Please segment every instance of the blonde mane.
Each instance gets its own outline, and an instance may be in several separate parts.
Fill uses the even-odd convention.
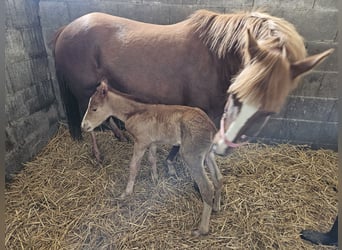
[[[283,79],[288,72],[289,64],[305,58],[306,52],[303,39],[298,33],[292,24],[281,18],[275,17],[263,12],[250,12],[230,14],[221,14],[205,10],[199,10],[190,16],[188,20],[189,24],[192,25],[202,41],[207,45],[210,50],[220,58],[230,58],[234,56],[240,57],[241,65],[240,70],[232,80],[232,84],[228,90],[228,93],[233,93],[242,101],[247,100],[253,103],[260,104],[263,109],[277,112],[283,104],[289,92],[295,88],[299,79],[284,81]],[[250,61],[248,50],[248,42],[247,29],[251,32],[261,49],[257,56],[258,60],[254,60]],[[286,52],[282,56],[282,50]]]

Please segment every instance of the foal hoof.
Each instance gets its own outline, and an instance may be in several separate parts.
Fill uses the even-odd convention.
[[[176,176],[176,171],[172,161],[168,160],[167,159],[166,164],[168,168],[168,175],[172,176]]]
[[[127,195],[126,193],[122,193],[119,197],[119,199],[123,200],[124,199],[128,196]]]
[[[196,229],[192,231],[191,234],[194,238],[195,237],[205,236],[209,234],[209,231],[203,232],[203,231],[199,229]]]
[[[96,152],[93,151],[93,154],[95,158],[97,163],[100,164],[104,163],[103,162],[103,158],[100,153]]]

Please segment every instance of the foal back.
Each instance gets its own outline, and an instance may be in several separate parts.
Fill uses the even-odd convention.
[[[182,145],[186,144],[190,146],[193,145],[190,150],[197,151],[208,151],[217,129],[205,112],[198,108],[174,105],[149,105],[148,109],[138,111],[128,117],[126,123],[126,128],[135,138],[139,143],[150,142],[177,145]]]

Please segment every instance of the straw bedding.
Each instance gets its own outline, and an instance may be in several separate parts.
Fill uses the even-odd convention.
[[[154,184],[151,178],[151,170],[145,157],[135,185],[134,194],[124,200],[117,199],[125,188],[128,175],[128,166],[132,152],[132,143],[118,142],[109,131],[97,132],[98,143],[105,160],[101,165],[96,163],[91,153],[90,135],[85,133],[85,140],[80,142],[72,140],[63,125],[56,135],[34,160],[25,164],[25,168],[6,188],[6,230],[5,243],[7,249],[223,249],[335,249],[331,247],[314,246],[300,239],[299,233],[302,229],[329,230],[337,213],[337,153],[329,150],[315,150],[287,145],[270,146],[254,144],[239,148],[226,158],[217,157],[218,164],[224,176],[224,185],[222,194],[221,211],[212,215],[209,235],[198,238],[191,237],[190,232],[198,223],[202,208],[202,203],[199,195],[195,190],[190,175],[179,158],[176,164],[177,177],[168,177],[164,163],[170,147],[164,146],[158,149],[159,180]]]

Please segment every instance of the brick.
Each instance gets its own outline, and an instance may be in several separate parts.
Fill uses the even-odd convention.
[[[68,24],[71,20],[68,13],[68,7],[66,3],[64,2],[57,1],[51,2],[44,1],[39,3],[39,13],[42,27],[46,29],[55,29],[64,25]]]
[[[12,63],[27,59],[28,59],[28,57],[24,47],[24,43],[21,31],[16,29],[11,29],[11,28],[6,30],[5,37],[6,37],[5,44],[5,55],[6,63]]]
[[[29,62],[27,59],[26,61],[22,61],[10,64],[5,63],[7,64],[5,66],[8,73],[8,76],[10,80],[11,87],[14,93],[15,92],[21,90],[24,86],[28,86],[31,84],[32,74]]]
[[[295,9],[291,11],[284,11],[283,16],[286,20],[294,24],[301,35],[308,41],[315,41],[334,40],[337,32],[337,20],[338,12],[337,10],[325,11],[315,9],[301,10]]]
[[[174,7],[170,8],[170,23],[176,23],[182,21],[192,14],[198,8],[195,8],[200,6],[193,7],[195,6],[172,6]]]
[[[38,7],[38,1],[16,0],[6,0],[5,4],[7,14],[7,18],[11,19],[6,23],[9,24],[14,27],[29,27],[32,25],[39,25],[38,10],[37,5]]]
[[[337,4],[337,0],[315,0],[314,8],[321,9],[337,10],[338,9]]]
[[[18,62],[11,64],[6,64],[6,69],[8,73],[8,76],[11,82],[12,88],[14,92],[18,91],[32,85],[36,82],[43,81],[49,79],[49,71],[46,56],[41,58],[35,58],[31,60],[27,60]]]
[[[170,22],[169,15],[169,11],[170,7],[158,4],[145,4],[141,5],[137,4],[122,4],[118,5],[118,11],[117,15],[123,17],[138,21],[156,24],[169,24]]]
[[[337,111],[337,99],[328,98],[306,97],[291,96],[287,98],[287,103],[279,114],[276,115],[276,117],[281,118],[303,120],[312,121],[333,122],[338,122]]]
[[[312,8],[315,0],[289,0],[285,1],[281,0],[254,0],[254,7],[258,8],[263,7],[271,8],[275,8],[294,9],[304,9],[304,10]]]
[[[329,49],[334,48],[335,50],[332,54],[327,57],[321,64],[316,67],[315,66],[315,70],[327,71],[331,71],[338,72],[338,44],[334,42],[330,41],[322,42],[314,42],[310,41],[312,42],[306,42],[307,51],[308,51],[308,56],[316,54],[321,53]]]
[[[294,96],[312,96],[319,97],[334,98],[338,98],[338,87],[339,81],[337,72],[330,72],[314,71],[304,76],[298,87],[292,94]]]
[[[284,142],[289,142],[314,143],[317,145],[323,145],[328,144],[333,145],[337,145],[337,141],[338,135],[337,130],[338,122],[322,122],[302,121],[285,119],[281,119],[271,118],[259,135],[258,138],[270,138],[274,140],[280,140]]]
[[[40,26],[34,26],[33,28],[27,29],[22,30],[22,35],[24,43],[24,48],[29,58],[35,57],[46,56],[46,53],[45,46],[42,34],[42,31]]]
[[[142,0],[142,3],[145,4],[157,3],[158,4],[179,4],[179,5],[183,3],[183,1],[187,2],[188,1],[196,1],[194,0],[161,0],[157,1],[153,0]]]
[[[72,21],[79,17],[92,12],[101,12],[101,6],[90,2],[88,2],[69,1],[67,4],[70,17],[70,21]]]
[[[196,5],[200,5],[210,7],[217,7],[228,8],[226,7],[233,8],[239,8],[241,12],[243,6],[245,8],[248,7],[252,7],[253,5],[253,0],[239,0],[235,1],[231,0],[198,0]]]
[[[25,101],[24,99],[26,95],[26,91],[27,92],[31,91],[28,89],[14,93],[16,94],[9,96],[7,96],[6,101],[5,108],[5,112],[7,117],[7,121],[14,121],[20,119],[21,117],[25,117],[29,115],[29,111],[26,107]]]

